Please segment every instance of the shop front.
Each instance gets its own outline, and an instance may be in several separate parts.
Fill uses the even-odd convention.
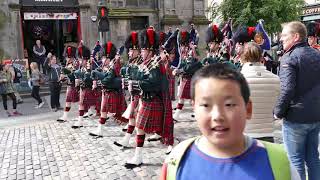
[[[47,53],[51,52],[56,55],[59,60],[63,60],[64,45],[67,43],[72,43],[77,44],[81,39],[81,34],[80,17],[78,1],[76,0],[20,0],[21,8],[21,25],[22,31],[23,43],[25,54],[29,59],[29,61],[33,59],[33,53],[32,49],[36,42],[36,40],[41,40],[41,43],[45,46]]]
[[[301,15],[301,20],[304,22],[315,21],[320,22],[320,4],[314,4],[312,5],[308,5],[303,8],[302,17]]]

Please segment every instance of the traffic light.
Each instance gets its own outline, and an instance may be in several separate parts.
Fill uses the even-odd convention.
[[[108,13],[108,9],[107,7],[103,5],[104,6],[99,6],[98,9],[98,31],[101,32],[108,32],[109,30],[109,24]]]
[[[100,6],[98,12],[98,17],[99,19],[104,18],[108,18],[108,11],[107,7],[103,6]]]

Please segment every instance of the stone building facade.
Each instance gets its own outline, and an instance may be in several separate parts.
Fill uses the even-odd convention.
[[[200,38],[200,44],[204,44],[204,33],[209,22],[205,16],[205,10],[207,6],[207,0],[109,0],[104,2],[109,8],[110,30],[105,36],[105,39],[113,41],[117,46],[122,45],[128,33],[132,30],[140,30],[147,25],[153,25],[158,30],[166,31],[170,26],[174,29],[178,27],[184,29],[189,30],[189,23],[194,23],[197,30],[203,38]],[[0,29],[1,34],[0,39],[0,45],[7,57],[23,59],[26,55],[27,46],[26,39],[30,38],[29,27],[25,25],[30,22],[25,19],[35,16],[32,14],[26,17],[26,13],[44,13],[48,16],[52,16],[56,13],[76,13],[77,18],[73,20],[77,25],[75,34],[77,43],[82,39],[86,45],[92,48],[96,41],[100,39],[97,22],[93,20],[97,13],[97,6],[101,0],[2,0],[0,3],[0,14],[5,19],[2,30]],[[63,28],[61,24],[57,23],[50,23],[56,28]],[[54,39],[57,41],[65,41],[66,37]]]

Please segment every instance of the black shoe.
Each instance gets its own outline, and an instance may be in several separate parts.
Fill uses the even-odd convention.
[[[128,169],[133,169],[134,168],[139,167],[143,164],[142,163],[138,164],[124,163],[126,164],[124,166]]]
[[[60,119],[60,118],[56,120],[61,123],[66,122],[66,120]]]
[[[157,141],[161,140],[161,137],[157,137],[159,138],[148,138],[147,141],[150,142]]]
[[[98,135],[90,132],[89,135],[95,137],[104,137],[102,135]]]
[[[127,128],[122,128],[122,132],[127,132]]]
[[[114,141],[114,145],[115,145],[119,147],[124,147],[124,146],[116,141]]]
[[[72,125],[71,128],[76,129],[83,127],[83,124],[82,126],[78,126]]]

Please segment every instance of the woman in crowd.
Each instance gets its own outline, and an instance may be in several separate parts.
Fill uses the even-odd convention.
[[[274,129],[274,122],[272,110],[278,96],[280,92],[280,82],[279,77],[266,69],[266,68],[260,61],[262,57],[262,50],[259,45],[253,42],[250,42],[245,45],[244,51],[241,57],[242,62],[243,66],[241,72],[244,76],[249,84],[251,94],[251,98],[254,105],[253,110],[252,118],[247,124],[245,131],[248,135],[254,138],[274,142],[274,137],[273,133]]]
[[[14,89],[13,85],[12,76],[10,72],[9,71],[10,65],[0,65],[0,93],[2,97],[3,105],[4,109],[9,117],[12,116],[23,115],[17,111],[17,100],[15,95],[14,94]],[[12,114],[8,109],[7,104],[7,96],[8,96],[12,99],[13,103],[13,110]]]
[[[38,66],[36,62],[32,62],[30,65],[30,66],[32,73],[31,77],[32,85],[32,91],[31,96],[35,99],[37,100],[37,106],[36,104],[35,108],[41,108],[44,104],[44,103],[41,98],[39,93],[40,87],[41,74],[39,70]]]

